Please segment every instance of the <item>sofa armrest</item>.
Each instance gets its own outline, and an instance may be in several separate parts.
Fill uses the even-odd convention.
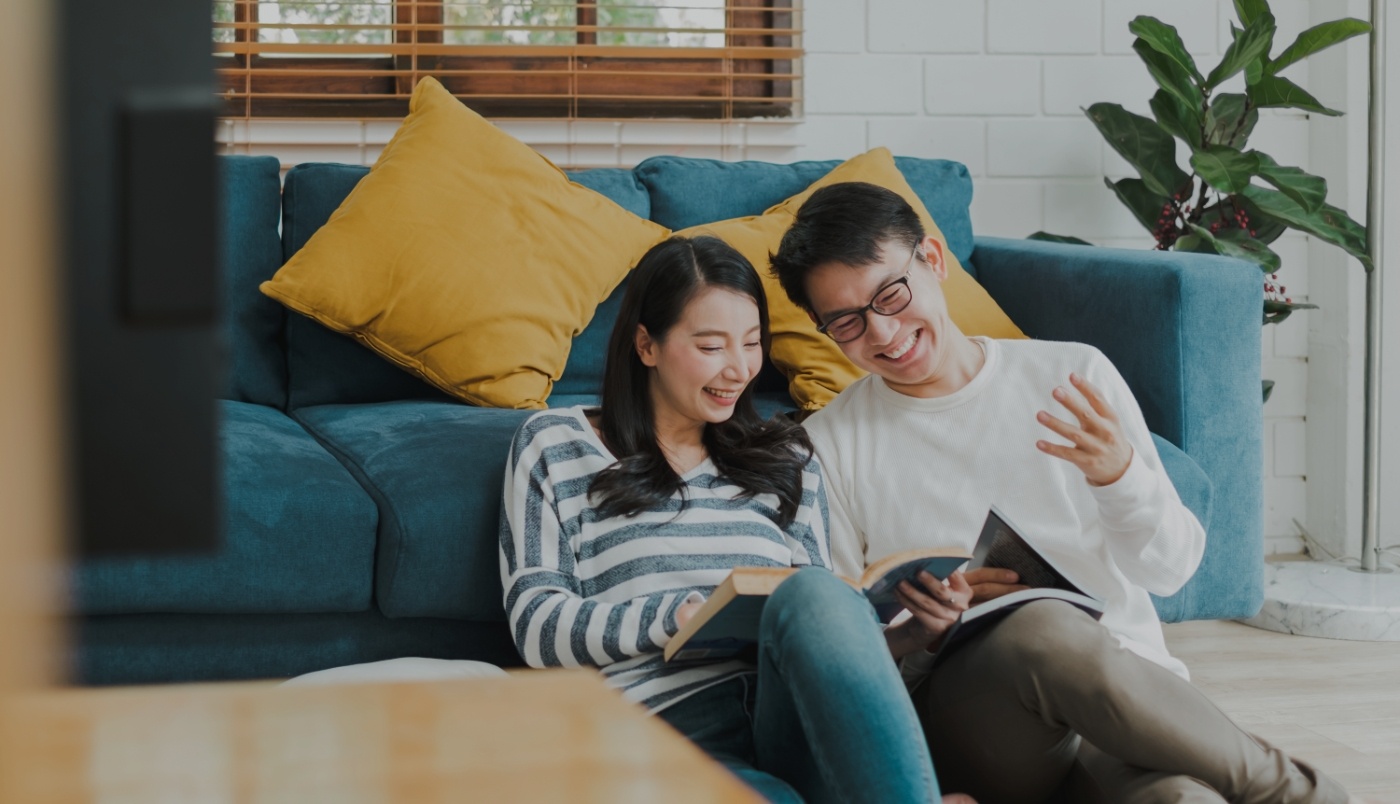
[[[972,259],[978,280],[1029,337],[1086,343],[1096,346],[1114,363],[1135,394],[1150,430],[1181,448],[1205,471],[1215,490],[1215,503],[1208,522],[1206,554],[1194,578],[1177,595],[1155,601],[1164,620],[1252,616],[1262,603],[1263,557],[1262,419],[1260,325],[1262,285],[1259,269],[1248,262],[1212,255],[1099,248],[1036,241],[978,237]]]

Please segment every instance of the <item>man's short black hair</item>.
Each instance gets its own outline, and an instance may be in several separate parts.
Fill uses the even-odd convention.
[[[925,237],[925,231],[912,207],[898,194],[877,185],[861,182],[849,182],[831,185],[818,190],[802,205],[791,228],[783,236],[777,253],[770,255],[771,268],[790,300],[804,309],[812,311],[804,280],[812,269],[830,263],[838,263],[860,269],[881,260],[883,245],[893,242],[913,247]]]

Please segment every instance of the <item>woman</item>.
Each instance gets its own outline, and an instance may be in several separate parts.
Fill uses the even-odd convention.
[[[766,302],[758,275],[742,255],[716,238],[671,238],[648,252],[634,271],[609,346],[601,409],[549,409],[530,418],[517,433],[507,465],[501,543],[505,604],[518,649],[531,666],[597,666],[609,684],[667,721],[770,800],[936,801],[939,792],[921,729],[869,604],[829,571],[823,479],[803,430],[781,418],[763,421],[754,408],[751,386],[770,341]],[[661,653],[667,642],[733,566],[808,566],[781,585],[765,607],[756,664],[737,660],[666,664]]]

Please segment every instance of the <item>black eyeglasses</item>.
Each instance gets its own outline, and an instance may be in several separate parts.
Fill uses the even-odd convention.
[[[872,312],[885,316],[895,315],[907,307],[912,298],[908,275],[918,251],[917,246],[912,253],[903,275],[882,287],[877,291],[869,304],[857,310],[841,314],[819,326],[817,330],[831,338],[838,343],[846,343],[860,338],[867,329],[867,313]]]

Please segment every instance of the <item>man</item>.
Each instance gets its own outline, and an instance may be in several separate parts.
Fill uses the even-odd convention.
[[[832,551],[836,571],[855,578],[866,563],[908,546],[972,545],[991,504],[1031,531],[1037,547],[1106,604],[1101,624],[1067,603],[1044,601],[1025,606],[930,669],[939,639],[968,603],[1016,590],[1016,576],[1001,569],[968,572],[964,583],[900,590],[912,617],[885,632],[892,653],[903,665],[941,781],[984,802],[1039,801],[1062,791],[1120,801],[1346,802],[1348,796],[1334,781],[1245,733],[1189,683],[1185,666],[1168,653],[1149,593],[1172,594],[1192,576],[1204,551],[1204,531],[1166,476],[1136,402],[1112,364],[1095,348],[1079,344],[969,338],[951,321],[940,283],[948,272],[941,243],[925,233],[914,210],[900,196],[872,184],[848,183],[824,187],[805,203],[771,263],[786,292],[867,376],[806,422],[828,477]]]

